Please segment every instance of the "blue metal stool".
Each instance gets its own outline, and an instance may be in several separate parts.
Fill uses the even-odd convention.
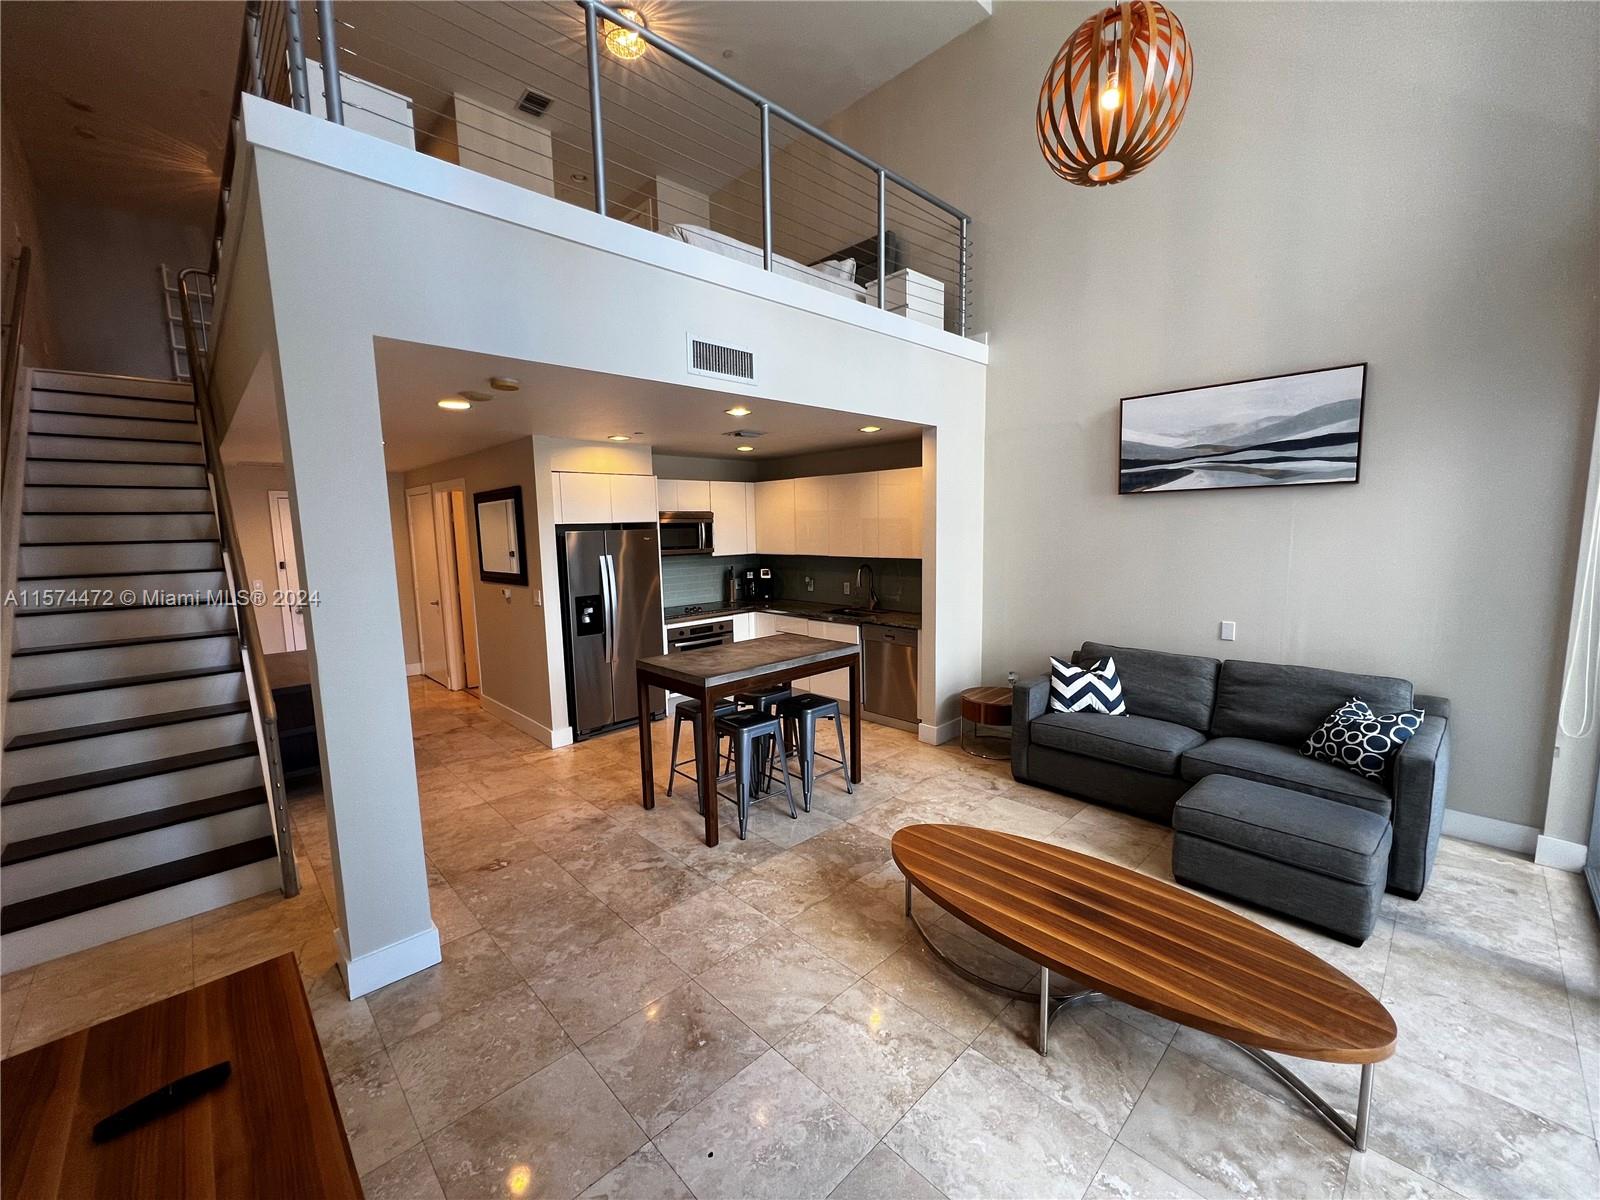
[[[716,717],[716,728],[719,735],[730,737],[736,791],[734,797],[727,797],[718,788],[718,795],[735,801],[738,811],[740,840],[746,839],[749,809],[754,797],[758,773],[771,770],[770,763],[781,764],[791,818],[798,819],[786,757],[782,751],[782,724],[776,716],[750,709]]]
[[[853,786],[847,769],[841,710],[838,700],[815,694],[803,694],[791,697],[777,705],[778,717],[794,732],[786,743],[796,754],[799,760],[804,808],[810,812],[815,780],[832,773],[844,772],[847,793],[853,794]],[[817,722],[828,718],[834,722],[838,743],[838,758],[821,754],[817,751]],[[818,773],[815,768],[818,757],[834,765]]]

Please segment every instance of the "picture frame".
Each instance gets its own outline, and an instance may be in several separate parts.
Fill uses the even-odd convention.
[[[1361,362],[1122,398],[1119,427],[1118,490],[1119,495],[1359,483],[1367,362]]]
[[[479,577],[482,582],[528,586],[526,542],[521,486],[512,486],[473,493],[474,519],[478,547]]]

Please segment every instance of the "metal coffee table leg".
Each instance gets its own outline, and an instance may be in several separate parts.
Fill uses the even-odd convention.
[[[1375,1064],[1362,1064],[1356,1119],[1353,1125],[1318,1092],[1274,1056],[1258,1049],[1236,1043],[1230,1043],[1264,1067],[1299,1096],[1327,1125],[1344,1138],[1358,1151],[1367,1150]]]
[[[1101,992],[1085,989],[1057,996],[1050,995],[1050,968],[1041,966],[1037,993],[1014,989],[972,972],[944,953],[932,940],[912,910],[912,884],[908,877],[905,890],[905,912],[927,948],[943,965],[962,978],[989,991],[1012,999],[1031,1002],[1037,998],[1039,1006],[1039,1019],[1037,1049],[1041,1055],[1048,1055],[1048,1027],[1058,1014],[1066,1008],[1103,999]]]

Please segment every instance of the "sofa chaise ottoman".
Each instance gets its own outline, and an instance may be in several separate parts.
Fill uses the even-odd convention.
[[[1443,817],[1450,758],[1450,703],[1444,698],[1420,694],[1404,679],[1316,668],[1203,657],[1087,642],[1071,658],[1081,664],[1114,657],[1129,715],[1057,712],[1048,708],[1049,677],[1017,682],[1013,697],[1012,771],[1016,779],[1170,824],[1179,797],[1213,774],[1253,781],[1374,814],[1391,825],[1387,889],[1414,900],[1422,894],[1436,857]],[[1427,715],[1418,731],[1394,755],[1383,777],[1374,779],[1299,752],[1310,733],[1354,695],[1383,715],[1421,707]]]
[[[1179,882],[1198,886],[1307,921],[1358,945],[1370,935],[1376,922],[1387,875],[1393,829],[1386,817],[1366,809],[1234,776],[1214,774],[1201,779],[1178,800],[1173,813],[1172,871]]]

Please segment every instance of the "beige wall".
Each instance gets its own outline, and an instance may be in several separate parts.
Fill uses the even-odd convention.
[[[454,479],[464,479],[478,632],[482,695],[547,728],[552,722],[544,613],[536,602],[542,548],[536,535],[535,484],[532,438],[524,438],[476,453],[406,472],[400,499],[402,523],[404,519],[404,489]],[[530,585],[525,587],[481,582],[476,575],[478,556],[472,498],[474,493],[510,486],[521,486]]]
[[[268,492],[289,490],[285,468],[280,464],[238,463],[226,466],[228,489],[232,499],[234,523],[245,559],[247,579],[253,586],[257,580],[269,594],[276,586],[275,560]],[[400,594],[401,622],[407,665],[419,661],[414,596],[404,502],[404,478],[397,473],[387,476],[390,511],[395,543],[395,570]],[[281,620],[275,611],[258,614],[263,653],[277,653],[286,649]]]
[[[24,310],[23,343],[29,348],[34,365],[57,366],[58,349],[48,290],[48,274],[38,217],[39,203],[30,166],[20,143],[9,123],[0,121],[0,204],[0,250],[4,259],[4,322],[11,322],[14,261],[23,245],[31,252],[29,288]]]
[[[171,379],[173,375],[159,274],[163,262],[175,271],[208,264],[210,232],[160,217],[51,197],[41,206],[40,215],[46,255],[50,264],[48,290],[58,344],[58,365],[68,369]]]
[[[1535,826],[1542,813],[1586,451],[1600,371],[1596,345],[1600,259],[1600,105],[1594,67],[1600,5],[1191,4],[1180,10],[1198,59],[1189,113],[1171,146],[1143,175],[1106,189],[1073,188],[1049,172],[1036,145],[1033,112],[1045,66],[1091,5],[999,4],[992,18],[860,103],[834,124],[839,135],[974,214],[980,321],[990,338],[986,505],[985,674],[1037,673],[1046,657],[1087,639],[1398,674],[1455,702],[1451,808]],[[1356,486],[1118,498],[1115,488],[1119,396],[1363,360],[1370,362],[1361,482]],[[1217,641],[1218,620],[1238,621],[1237,643]]]

